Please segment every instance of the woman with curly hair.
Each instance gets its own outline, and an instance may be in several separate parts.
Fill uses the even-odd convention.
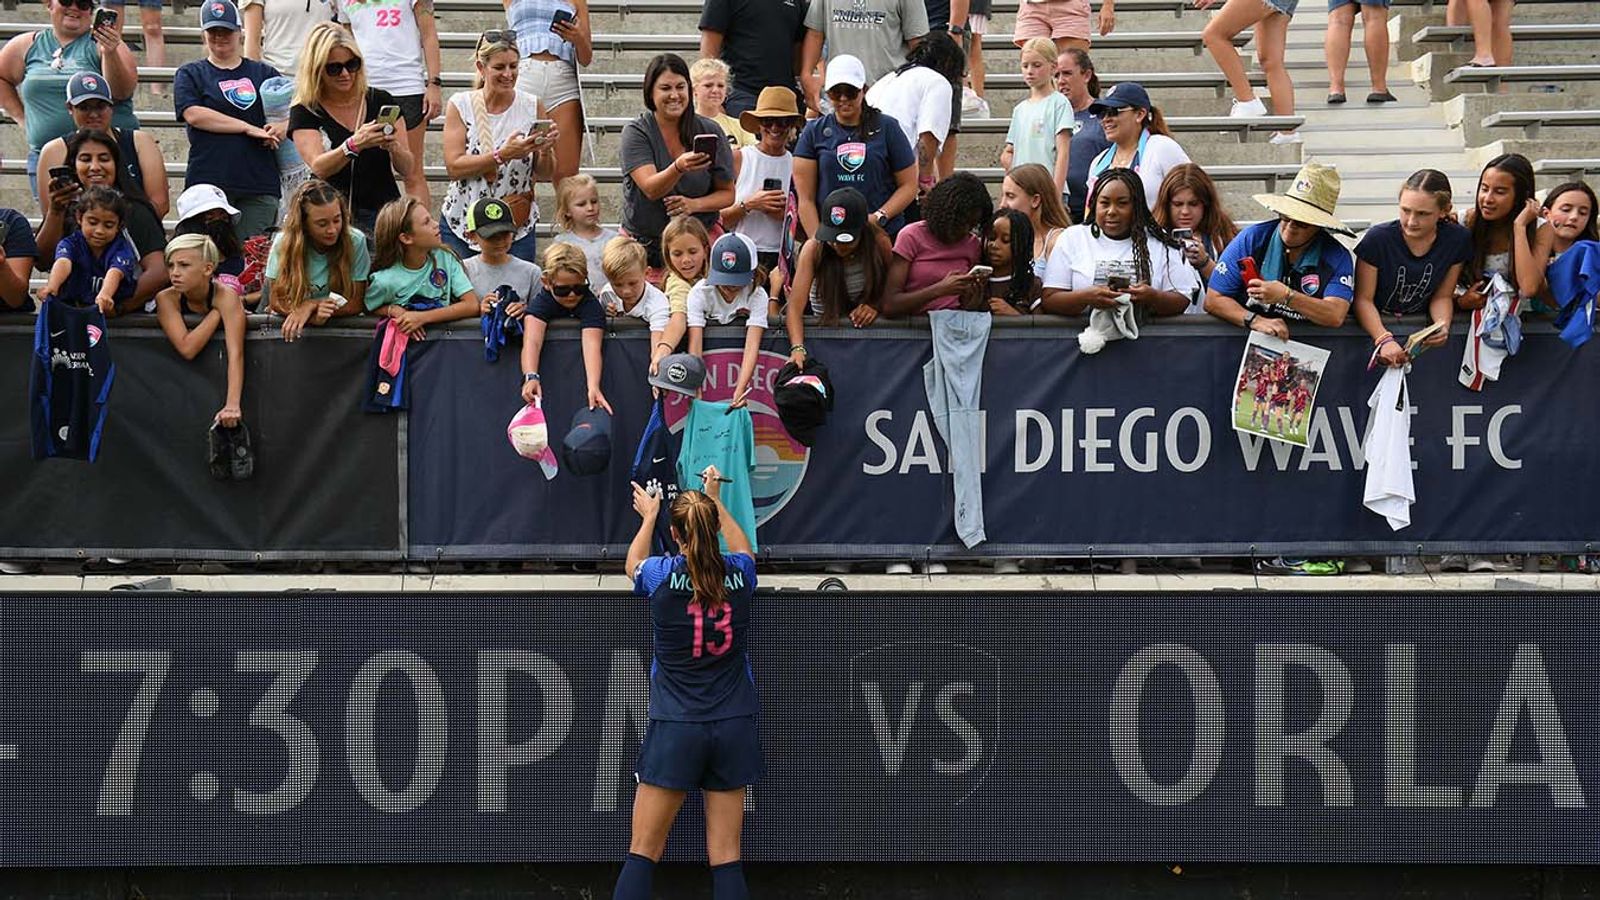
[[[1197,273],[1184,257],[1182,246],[1158,223],[1146,204],[1140,175],[1129,168],[1112,168],[1100,174],[1086,205],[1093,222],[1069,228],[1052,253],[1043,276],[1043,311],[1064,315],[1078,316],[1092,307],[1114,310],[1125,293],[1142,314],[1166,316],[1182,314],[1201,289]]]
[[[969,272],[982,256],[982,241],[974,232],[986,229],[993,216],[993,203],[984,184],[969,172],[960,172],[934,186],[922,202],[923,220],[904,227],[896,238],[886,284],[882,311],[885,316],[904,316],[944,309],[986,308],[979,293],[983,282]]]

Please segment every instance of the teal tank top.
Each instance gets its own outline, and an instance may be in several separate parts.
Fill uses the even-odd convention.
[[[65,102],[67,82],[79,71],[101,72],[100,58],[92,36],[86,33],[63,47],[50,28],[39,31],[24,58],[24,78],[19,90],[26,116],[26,136],[30,150],[37,151],[50,141],[71,134],[76,128]],[[116,127],[133,130],[140,126],[133,112],[131,100],[123,100],[114,105],[113,123]]]

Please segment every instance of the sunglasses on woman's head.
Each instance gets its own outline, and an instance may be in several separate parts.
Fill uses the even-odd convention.
[[[363,66],[362,58],[355,57],[343,62],[328,61],[323,68],[327,76],[337,77],[346,72],[353,74],[359,72]]]
[[[566,297],[581,293],[588,287],[587,282],[583,282],[575,285],[551,285],[550,290],[553,295],[559,297]]]
[[[831,88],[826,92],[828,97],[832,100],[837,101],[851,101],[857,98],[861,93],[860,89],[852,86],[844,85]]]
[[[487,45],[504,44],[515,46],[517,42],[517,32],[513,29],[497,29],[483,32],[479,37],[478,46],[480,48]]]

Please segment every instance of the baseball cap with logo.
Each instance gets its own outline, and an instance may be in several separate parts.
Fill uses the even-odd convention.
[[[860,89],[864,88],[867,80],[865,67],[861,60],[854,55],[842,54],[829,59],[825,72],[824,90],[830,90],[835,86],[846,85]]]
[[[611,456],[611,416],[601,407],[592,408],[580,407],[573,416],[570,429],[563,441],[561,449],[561,461],[570,473],[580,476],[586,476],[598,474],[606,470]]]
[[[485,197],[476,202],[470,209],[467,219],[467,230],[485,238],[508,232],[514,232],[517,228],[510,207],[499,198]]]
[[[236,220],[240,215],[240,211],[228,203],[225,193],[219,187],[209,184],[197,183],[189,186],[179,196],[176,206],[178,220],[181,222],[212,210],[223,210]]]
[[[109,104],[113,102],[108,83],[101,74],[91,71],[80,71],[72,76],[67,85],[66,92],[66,101],[69,106],[76,106],[88,100],[100,100]]]
[[[719,237],[713,246],[709,263],[707,281],[714,286],[747,286],[752,282],[757,261],[758,251],[753,241],[743,234],[730,232]]]
[[[238,8],[229,0],[205,0],[200,7],[200,27],[203,31],[215,28],[220,28],[235,31],[241,30]]]
[[[675,353],[661,358],[657,368],[657,373],[649,377],[649,383],[656,387],[693,397],[698,394],[706,378],[706,371],[704,363],[700,357],[686,353]]]
[[[1088,110],[1093,114],[1098,115],[1104,111],[1127,108],[1152,109],[1152,104],[1145,88],[1137,82],[1120,82],[1091,104]]]
[[[868,214],[868,204],[864,195],[854,188],[847,187],[834,190],[825,198],[819,209],[820,222],[816,236],[818,240],[827,242],[852,243],[858,240],[866,227]]]
[[[825,423],[835,401],[833,387],[828,369],[818,359],[807,356],[803,369],[791,362],[785,364],[777,374],[773,396],[780,420],[788,433],[805,447],[814,446],[816,429]]]

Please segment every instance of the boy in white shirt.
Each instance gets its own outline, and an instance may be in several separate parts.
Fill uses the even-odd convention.
[[[646,280],[648,258],[644,247],[631,237],[619,236],[609,241],[602,250],[601,265],[608,282],[597,295],[608,316],[628,315],[645,321],[650,329],[651,351],[650,374],[655,375],[659,359],[674,352],[686,332],[686,311],[682,307],[675,309],[665,293]]]
[[[768,324],[768,294],[761,284],[765,279],[765,273],[759,271],[756,245],[746,235],[726,232],[713,245],[706,278],[694,285],[687,296],[687,320],[691,354],[703,357],[705,328],[708,320],[720,324],[732,324],[741,316],[746,317],[746,333],[739,375],[734,391],[731,409],[745,406],[762,336]]]

